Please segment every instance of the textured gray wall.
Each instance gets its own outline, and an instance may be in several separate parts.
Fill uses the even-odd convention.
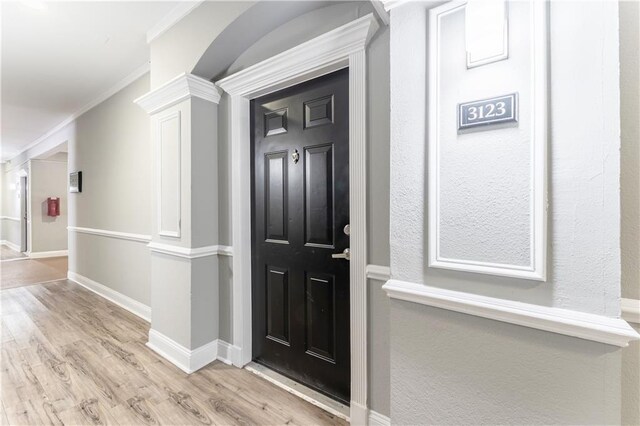
[[[75,129],[69,142],[69,171],[83,171],[83,193],[69,194],[69,225],[74,226],[146,235],[151,234],[151,166],[149,118],[144,110],[134,104],[133,100],[149,91],[149,74],[146,74],[113,96],[81,116],[75,121]],[[150,305],[150,254],[144,243],[115,239],[101,236],[70,233],[69,269],[145,304]]]
[[[31,252],[41,252],[67,250],[68,195],[67,180],[67,162],[40,160],[31,160],[30,170],[31,208]],[[60,216],[53,217],[47,216],[47,206],[46,201],[48,197],[60,197]]]
[[[392,424],[404,425],[427,424],[449,425],[544,424],[615,424],[620,417],[620,357],[616,347],[583,340],[406,302],[392,301],[391,308]]]

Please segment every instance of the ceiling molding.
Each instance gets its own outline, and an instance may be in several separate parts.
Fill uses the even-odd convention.
[[[189,98],[195,97],[218,104],[220,100],[221,95],[217,87],[211,82],[200,77],[191,74],[183,73],[156,89],[134,100],[134,102],[142,108],[149,114],[154,114]]]
[[[150,66],[148,60],[147,62],[106,91],[101,94],[85,105],[59,124],[21,150],[18,154],[13,156],[10,160],[11,161],[45,141],[50,137],[71,123],[83,114],[98,105],[141,77],[150,71]]]
[[[190,1],[182,2],[174,8],[147,32],[146,38],[148,44],[166,32],[186,16],[194,9],[200,5],[205,0],[200,0],[196,1]]]
[[[623,319],[559,308],[539,305],[451,290],[414,283],[396,280],[390,280],[382,287],[390,298],[410,302],[531,328],[616,346],[625,347],[632,341],[640,339],[640,335]]]

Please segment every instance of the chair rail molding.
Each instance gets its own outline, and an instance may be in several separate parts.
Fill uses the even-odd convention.
[[[218,255],[225,256],[232,256],[232,248],[227,246],[214,245],[196,248],[188,248],[169,244],[165,244],[154,242],[152,242],[147,245],[151,251],[154,252],[187,259],[194,259],[198,258]]]
[[[450,290],[414,283],[397,280],[389,280],[383,287],[390,298],[415,303],[522,326],[621,347],[627,347],[630,341],[639,340],[640,336],[625,320],[559,308],[538,305]]]
[[[624,320],[631,323],[640,324],[640,300],[636,299],[622,298],[621,301],[621,315]]]
[[[362,17],[225,78],[215,83],[230,95],[230,115],[229,120],[232,151],[232,196],[233,232],[233,344],[241,350],[240,363],[236,366],[242,366],[252,361],[251,306],[251,229],[250,137],[250,100],[344,68],[349,67],[349,164],[351,235],[350,285],[351,371],[351,388],[350,417],[353,424],[368,424],[367,349],[367,282],[366,273],[367,257],[366,194],[366,134],[367,128],[366,105],[366,45],[380,26],[372,13]]]
[[[368,264],[366,270],[367,278],[376,280],[381,281],[386,281],[390,279],[390,266],[384,266],[372,264]]]
[[[12,221],[19,222],[21,221],[19,217],[3,216],[2,217],[1,215],[0,220],[7,220]]]
[[[68,226],[67,229],[72,232],[106,237],[137,242],[145,243],[149,243],[151,240],[151,236],[149,235],[138,234],[113,231],[101,229],[91,228],[72,226]]]

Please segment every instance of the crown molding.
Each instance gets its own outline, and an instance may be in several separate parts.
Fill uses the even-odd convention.
[[[182,73],[158,88],[134,100],[134,102],[144,109],[148,114],[155,114],[187,99],[194,97],[218,104],[220,100],[220,92],[212,82],[192,74]]]
[[[378,29],[379,25],[372,13],[360,18],[243,70],[220,80],[216,84],[226,92],[233,96],[245,96],[257,97],[317,77],[326,73],[328,69],[335,70],[337,64],[346,67],[349,63],[348,58],[350,54],[364,50],[368,42]],[[302,74],[300,70],[304,70],[304,77],[300,79],[294,77]]]
[[[433,287],[421,284],[394,280],[390,280],[382,287],[390,298],[411,302],[494,320],[597,342],[622,347],[628,346],[629,342],[640,339],[640,335],[623,319],[609,317],[553,307],[543,306]]]
[[[10,159],[11,161],[45,141],[50,137],[74,121],[83,114],[106,100],[150,71],[150,65],[147,60],[144,64],[109,89],[102,93],[91,101],[86,104],[66,119],[54,127],[46,133],[28,145]]]
[[[152,28],[147,31],[146,40],[148,44],[166,32],[170,29],[186,16],[194,9],[204,2],[204,0],[199,0],[197,1],[185,1],[181,2],[175,7],[157,23]]]

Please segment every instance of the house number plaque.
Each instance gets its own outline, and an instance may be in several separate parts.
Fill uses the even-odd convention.
[[[458,130],[460,131],[472,128],[497,124],[514,122],[518,122],[518,93],[514,93],[497,97],[458,104]]]

